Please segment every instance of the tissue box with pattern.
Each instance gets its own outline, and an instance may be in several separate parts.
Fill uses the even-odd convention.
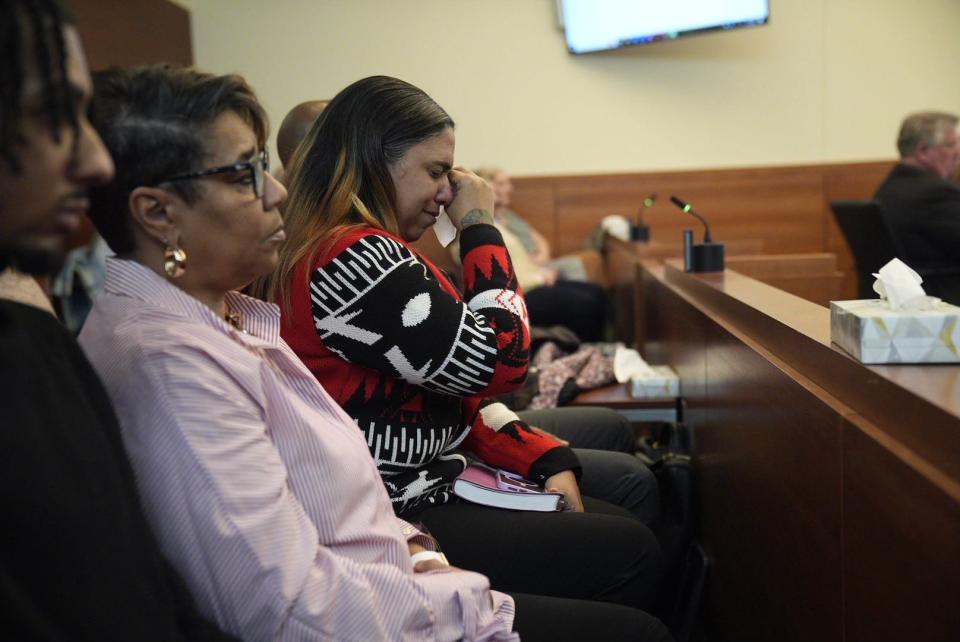
[[[894,311],[882,300],[831,301],[831,340],[864,364],[909,363],[960,363],[960,307],[941,302],[931,310]]]
[[[652,373],[644,376],[635,376],[630,379],[629,388],[630,395],[635,398],[651,398],[674,397],[679,396],[679,376],[668,366],[651,366]]]

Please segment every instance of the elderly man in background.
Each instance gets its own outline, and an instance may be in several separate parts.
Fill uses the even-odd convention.
[[[938,296],[951,303],[960,304],[960,186],[950,180],[960,167],[960,145],[957,133],[958,117],[952,114],[936,112],[923,112],[907,116],[902,123],[897,142],[901,159],[877,190],[876,199],[880,201],[905,255],[903,259],[913,268],[924,274],[924,287],[928,294]]]

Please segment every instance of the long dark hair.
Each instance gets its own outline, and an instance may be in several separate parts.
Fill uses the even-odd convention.
[[[16,175],[23,169],[15,147],[22,142],[20,130],[22,90],[27,56],[32,56],[32,63],[42,79],[45,117],[49,119],[51,136],[58,143],[63,125],[71,127],[75,134],[78,124],[74,95],[67,78],[65,45],[63,35],[64,26],[72,23],[72,18],[64,6],[56,0],[0,0],[0,156]]]
[[[309,261],[330,247],[340,235],[352,226],[366,224],[395,234],[399,232],[396,214],[396,195],[389,166],[400,160],[411,147],[440,133],[455,124],[448,114],[422,90],[399,79],[383,76],[374,76],[357,81],[340,92],[323,111],[293,156],[286,178],[289,194],[283,211],[288,241],[281,249],[278,267],[273,274],[260,280],[256,287],[257,294],[267,300],[274,300],[280,295],[285,305],[289,303],[288,287],[297,263],[307,255]]]

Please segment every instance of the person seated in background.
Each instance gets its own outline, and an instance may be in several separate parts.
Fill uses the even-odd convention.
[[[551,262],[549,242],[510,208],[513,187],[509,177],[502,169],[482,168],[476,172],[493,187],[495,199],[494,219],[514,260],[517,277],[524,291],[531,324],[542,326],[563,325],[572,330],[584,342],[602,341],[605,334],[608,301],[606,292],[600,284],[570,278],[584,279],[582,263],[575,257],[562,257]],[[567,276],[561,273],[561,268],[566,272]]]
[[[284,171],[289,167],[290,161],[297,147],[306,136],[315,121],[329,102],[329,100],[310,100],[298,104],[288,112],[282,121],[277,134],[277,152]]]
[[[491,590],[485,576],[449,567],[435,549],[435,540],[396,517],[360,431],[280,337],[279,308],[235,291],[274,269],[286,233],[278,210],[286,191],[268,172],[265,116],[251,89],[238,76],[214,76],[191,70],[152,67],[98,73],[92,117],[117,162],[117,180],[91,193],[93,221],[118,258],[108,259],[106,283],[79,338],[114,399],[147,514],[164,551],[183,575],[202,611],[245,640],[513,640],[514,600]],[[607,617],[632,632],[650,631],[650,639],[664,639],[659,624],[641,612],[616,606],[517,596],[517,628],[530,640],[555,632],[554,617],[573,627],[602,626]]]
[[[637,449],[633,428],[623,415],[609,408],[589,407],[569,407],[539,410],[519,411],[517,416],[534,430],[545,429],[575,450],[582,469],[580,488],[586,494],[627,509],[656,532],[660,516],[660,498],[656,479],[650,470],[633,455]],[[329,100],[313,100],[300,103],[288,112],[278,133],[278,152],[284,160],[284,166],[288,168],[294,153]],[[570,332],[560,333],[564,328],[547,329],[550,337],[567,336]],[[531,328],[532,339],[539,329]]]
[[[957,133],[958,117],[952,114],[936,112],[922,112],[907,116],[902,122],[897,141],[900,160],[876,191],[875,198],[879,201],[906,256],[900,257],[911,267],[924,274],[923,287],[928,294],[940,297],[949,303],[960,304],[960,186],[950,180],[960,167],[960,144]]]
[[[522,244],[527,254],[536,265],[546,268],[553,277],[551,281],[560,276],[572,280],[583,280],[585,276],[582,264],[576,256],[552,257],[549,241],[516,212],[511,209],[512,202],[513,186],[511,178],[507,172],[500,168],[487,166],[476,169],[476,173],[486,180],[494,189],[496,204],[495,219],[514,235]]]
[[[0,298],[0,504],[4,509],[0,532],[0,629],[5,640],[106,642],[149,642],[234,640],[198,616],[184,587],[162,556],[141,511],[130,467],[120,442],[120,429],[105,390],[75,341],[50,312],[37,285],[29,281],[31,305]],[[33,275],[49,275],[62,263],[64,242],[88,207],[87,189],[111,179],[114,164],[86,116],[92,87],[78,33],[60,3],[30,0],[0,0],[0,46],[5,54],[0,64],[0,201],[0,264]]]

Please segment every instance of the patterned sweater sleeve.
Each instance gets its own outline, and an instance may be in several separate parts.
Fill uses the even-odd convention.
[[[475,414],[470,432],[463,444],[464,448],[472,452],[487,464],[517,473],[542,485],[551,475],[571,469],[579,479],[582,468],[574,452],[552,437],[534,431],[504,404],[492,399],[479,400],[465,400],[465,404],[473,404]]]
[[[326,347],[346,360],[439,393],[459,397],[494,394],[515,389],[525,380],[529,358],[529,330],[525,304],[500,234],[493,226],[480,224],[463,230],[461,248],[465,273],[463,302],[442,284],[405,244],[390,236],[372,231],[345,237],[310,275],[310,300],[316,331]]]

